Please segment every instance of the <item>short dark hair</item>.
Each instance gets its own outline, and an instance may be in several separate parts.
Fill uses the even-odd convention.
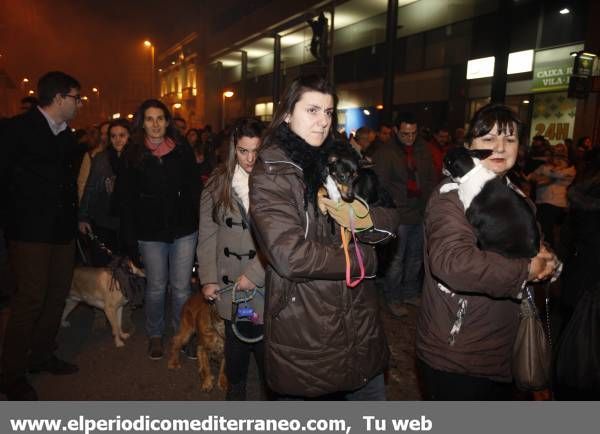
[[[381,131],[383,127],[384,128],[393,129],[393,127],[390,123],[384,122],[380,124],[378,130]]]
[[[509,134],[515,134],[520,142],[522,138],[521,136],[523,129],[523,125],[517,114],[513,110],[507,106],[502,104],[488,104],[477,111],[474,115],[469,124],[469,128],[465,138],[466,143],[470,146],[474,139],[481,137],[487,134],[497,125],[498,133]]]
[[[356,130],[355,135],[355,137],[357,137],[370,134],[370,133],[374,131],[370,128],[366,126],[363,126]]]
[[[57,94],[63,95],[67,95],[72,88],[81,89],[81,85],[76,79],[61,71],[52,71],[43,75],[39,80],[37,84],[37,91],[39,98],[39,103],[41,107],[46,107],[51,104]]]
[[[430,131],[434,134],[438,134],[443,131],[450,133],[450,131],[448,127],[446,125],[442,124],[443,125],[438,125]]]
[[[400,128],[401,123],[412,124],[417,124],[417,122],[416,118],[413,113],[408,112],[405,112],[401,113],[397,116],[395,125]]]

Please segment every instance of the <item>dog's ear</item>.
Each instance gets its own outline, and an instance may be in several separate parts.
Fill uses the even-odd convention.
[[[480,160],[484,160],[490,156],[493,152],[492,150],[484,149],[469,149],[468,151],[470,156],[476,158]]]
[[[337,162],[339,158],[339,156],[333,153],[329,155],[327,161],[329,165],[333,164]]]

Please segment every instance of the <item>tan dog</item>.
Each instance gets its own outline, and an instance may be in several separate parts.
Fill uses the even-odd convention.
[[[131,335],[122,331],[122,314],[124,305],[128,302],[112,269],[108,267],[92,267],[82,266],[74,269],[70,292],[67,298],[61,321],[63,327],[71,326],[66,318],[78,304],[82,302],[103,310],[111,326],[116,347],[124,347],[124,341]],[[138,276],[144,276],[143,272],[128,261],[127,265],[128,271]]]
[[[220,362],[218,385],[219,389],[223,391],[227,390],[227,379],[225,373],[224,344],[224,321],[219,317],[216,307],[205,300],[202,294],[198,291],[187,300],[182,309],[181,320],[178,333],[173,338],[171,351],[168,363],[169,369],[177,369],[181,367],[179,356],[182,348],[196,331],[198,342],[197,350],[198,364],[198,370],[200,377],[202,392],[210,392],[214,386],[214,377],[211,372],[209,357]]]

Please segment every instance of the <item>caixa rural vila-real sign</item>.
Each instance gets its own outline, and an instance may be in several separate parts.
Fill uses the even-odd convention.
[[[532,92],[553,92],[567,90],[569,86],[569,81],[573,71],[573,58],[570,53],[579,51],[583,49],[583,44],[577,44],[563,47],[545,50],[540,50],[535,53],[532,84],[531,89]]]

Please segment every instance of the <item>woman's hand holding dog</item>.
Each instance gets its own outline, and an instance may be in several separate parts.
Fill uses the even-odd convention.
[[[203,297],[208,301],[213,301],[220,298],[217,291],[219,290],[219,285],[212,283],[211,283],[203,285],[202,290]]]
[[[531,260],[529,270],[529,280],[534,282],[546,280],[554,274],[558,266],[559,262],[555,254],[542,245],[538,254],[538,255]]]
[[[319,196],[318,199],[319,208],[326,209],[327,213],[341,226],[346,228],[350,228],[350,210],[352,207],[354,222],[354,226],[356,230],[368,229],[372,227],[373,223],[367,207],[362,202],[355,200],[350,203],[343,201],[337,202],[323,196]]]

